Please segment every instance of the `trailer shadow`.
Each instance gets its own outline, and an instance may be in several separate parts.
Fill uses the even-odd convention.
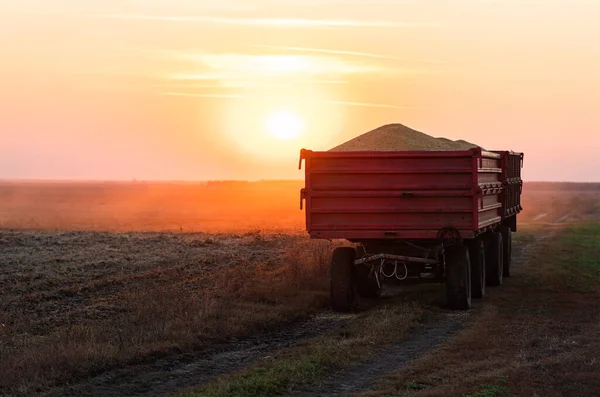
[[[339,327],[351,320],[356,315],[325,312],[314,315],[307,320],[281,326],[251,337],[241,339],[219,346],[214,346],[211,350],[193,353],[185,353],[158,359],[151,363],[112,370],[76,383],[52,390],[42,396],[49,397],[69,396],[86,397],[149,396],[163,396],[171,394],[175,390],[201,386],[222,375],[230,373],[261,361],[269,357],[275,352],[283,349],[292,348],[306,340]]]

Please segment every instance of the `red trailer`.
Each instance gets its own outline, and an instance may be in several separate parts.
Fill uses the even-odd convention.
[[[302,149],[300,155],[300,169],[305,160],[305,186],[301,192],[301,207],[305,201],[307,230],[311,238],[326,239],[347,239],[356,247],[338,247],[333,251],[331,267],[331,301],[333,309],[339,311],[353,310],[360,297],[378,297],[383,283],[439,282],[445,284],[447,305],[454,309],[470,309],[472,298],[483,298],[485,287],[501,285],[504,276],[510,276],[511,234],[517,230],[517,214],[522,210],[521,203],[523,154],[507,151],[483,151],[480,147],[465,151],[319,152]]]

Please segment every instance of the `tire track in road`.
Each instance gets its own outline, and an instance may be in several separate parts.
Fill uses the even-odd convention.
[[[319,384],[313,387],[307,387],[288,393],[288,397],[325,397],[350,395],[357,392],[365,391],[374,386],[381,378],[398,370],[424,355],[435,350],[444,341],[461,331],[472,316],[477,316],[485,306],[485,297],[483,302],[474,302],[473,307],[469,312],[456,311],[430,315],[421,326],[414,330],[408,338],[398,342],[388,349],[372,358],[355,364],[340,373],[334,374]],[[552,228],[548,228],[526,243],[521,244],[513,255],[513,265],[520,269],[529,258],[531,252],[538,243],[554,235],[557,231]]]
[[[215,348],[210,352],[203,352],[183,354],[158,359],[152,363],[132,366],[109,371],[68,386],[56,389],[44,394],[45,397],[97,397],[138,396],[148,397],[165,396],[179,389],[202,386],[217,377],[243,368],[265,359],[275,351],[292,347],[303,341],[340,326],[355,316],[332,313],[320,313],[303,322],[235,342],[231,342],[220,349]]]
[[[414,333],[410,338],[395,344],[384,352],[345,371],[322,382],[317,386],[316,390],[305,389],[290,393],[289,397],[324,397],[344,395],[367,389],[375,384],[379,377],[384,375],[403,366],[433,349],[453,334],[463,328],[463,322],[472,314],[465,312],[456,312],[452,313],[445,313],[430,319],[416,329]]]

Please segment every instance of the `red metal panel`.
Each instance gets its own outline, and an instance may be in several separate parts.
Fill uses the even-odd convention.
[[[317,152],[302,150],[300,161],[305,160],[305,188],[302,193],[306,201],[306,226],[312,238],[344,238],[352,240],[392,238],[436,238],[439,229],[450,226],[459,230],[464,237],[471,237],[483,230],[501,221],[506,211],[503,205],[509,197],[505,192],[507,168],[513,159],[502,152],[487,152],[478,148],[467,151],[421,152]]]
[[[457,212],[472,212],[473,207],[471,198],[467,196],[463,197],[420,197],[415,200],[402,199],[400,194],[375,197],[362,196],[364,197],[356,197],[350,192],[340,192],[341,194],[336,197],[326,197],[315,195],[312,196],[312,205],[311,209],[313,213],[320,212],[344,212],[348,211],[355,212],[366,212],[371,210],[381,212],[440,212],[439,202],[441,198],[445,201],[445,205]]]
[[[317,231],[310,231],[310,238],[335,239],[346,239],[354,241],[377,239],[379,240],[384,239],[437,239],[438,235],[438,231],[430,230],[423,230],[417,228],[413,230],[409,229],[394,231],[372,230],[339,230]],[[469,229],[462,230],[459,230],[461,236],[465,238],[471,238],[476,236],[476,233]]]
[[[457,213],[450,211],[442,213],[411,213],[389,212],[382,213],[366,212],[330,212],[312,212],[312,230],[345,229],[394,230],[398,230],[417,227],[426,230],[438,230],[445,226],[451,225],[458,229],[470,229],[472,222],[472,213]]]
[[[484,152],[481,154],[480,166],[477,173],[478,177],[478,184],[481,190],[481,204],[478,210],[478,222],[474,230],[481,230],[493,224],[501,222],[502,205],[500,202],[500,196],[502,192],[502,156],[496,153]]]
[[[502,182],[504,190],[501,197],[503,205],[503,210],[501,214],[503,219],[510,217],[517,214],[522,211],[521,201],[521,197],[523,182],[521,178],[521,169],[523,165],[524,154],[508,151],[495,151],[495,153],[500,154],[502,158]]]
[[[453,189],[462,190],[472,189],[471,172],[465,172],[461,174],[439,172],[431,174],[398,174],[382,173],[372,174],[354,173],[356,174],[345,173],[337,174],[332,172],[327,174],[323,173],[312,173],[312,181],[311,190],[318,191],[354,190],[355,191],[396,190],[400,191]]]

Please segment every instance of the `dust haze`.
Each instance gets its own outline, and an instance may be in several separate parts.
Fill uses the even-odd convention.
[[[0,182],[0,227],[7,229],[50,230],[88,230],[122,232],[127,231],[222,232],[244,232],[253,230],[304,233],[304,212],[300,210],[300,189],[305,185],[303,181],[217,181],[201,183],[108,182],[73,183],[65,182]],[[537,182],[525,182],[523,189],[522,202],[524,209],[519,216],[519,223],[557,223],[595,221],[600,219],[600,184]]]

